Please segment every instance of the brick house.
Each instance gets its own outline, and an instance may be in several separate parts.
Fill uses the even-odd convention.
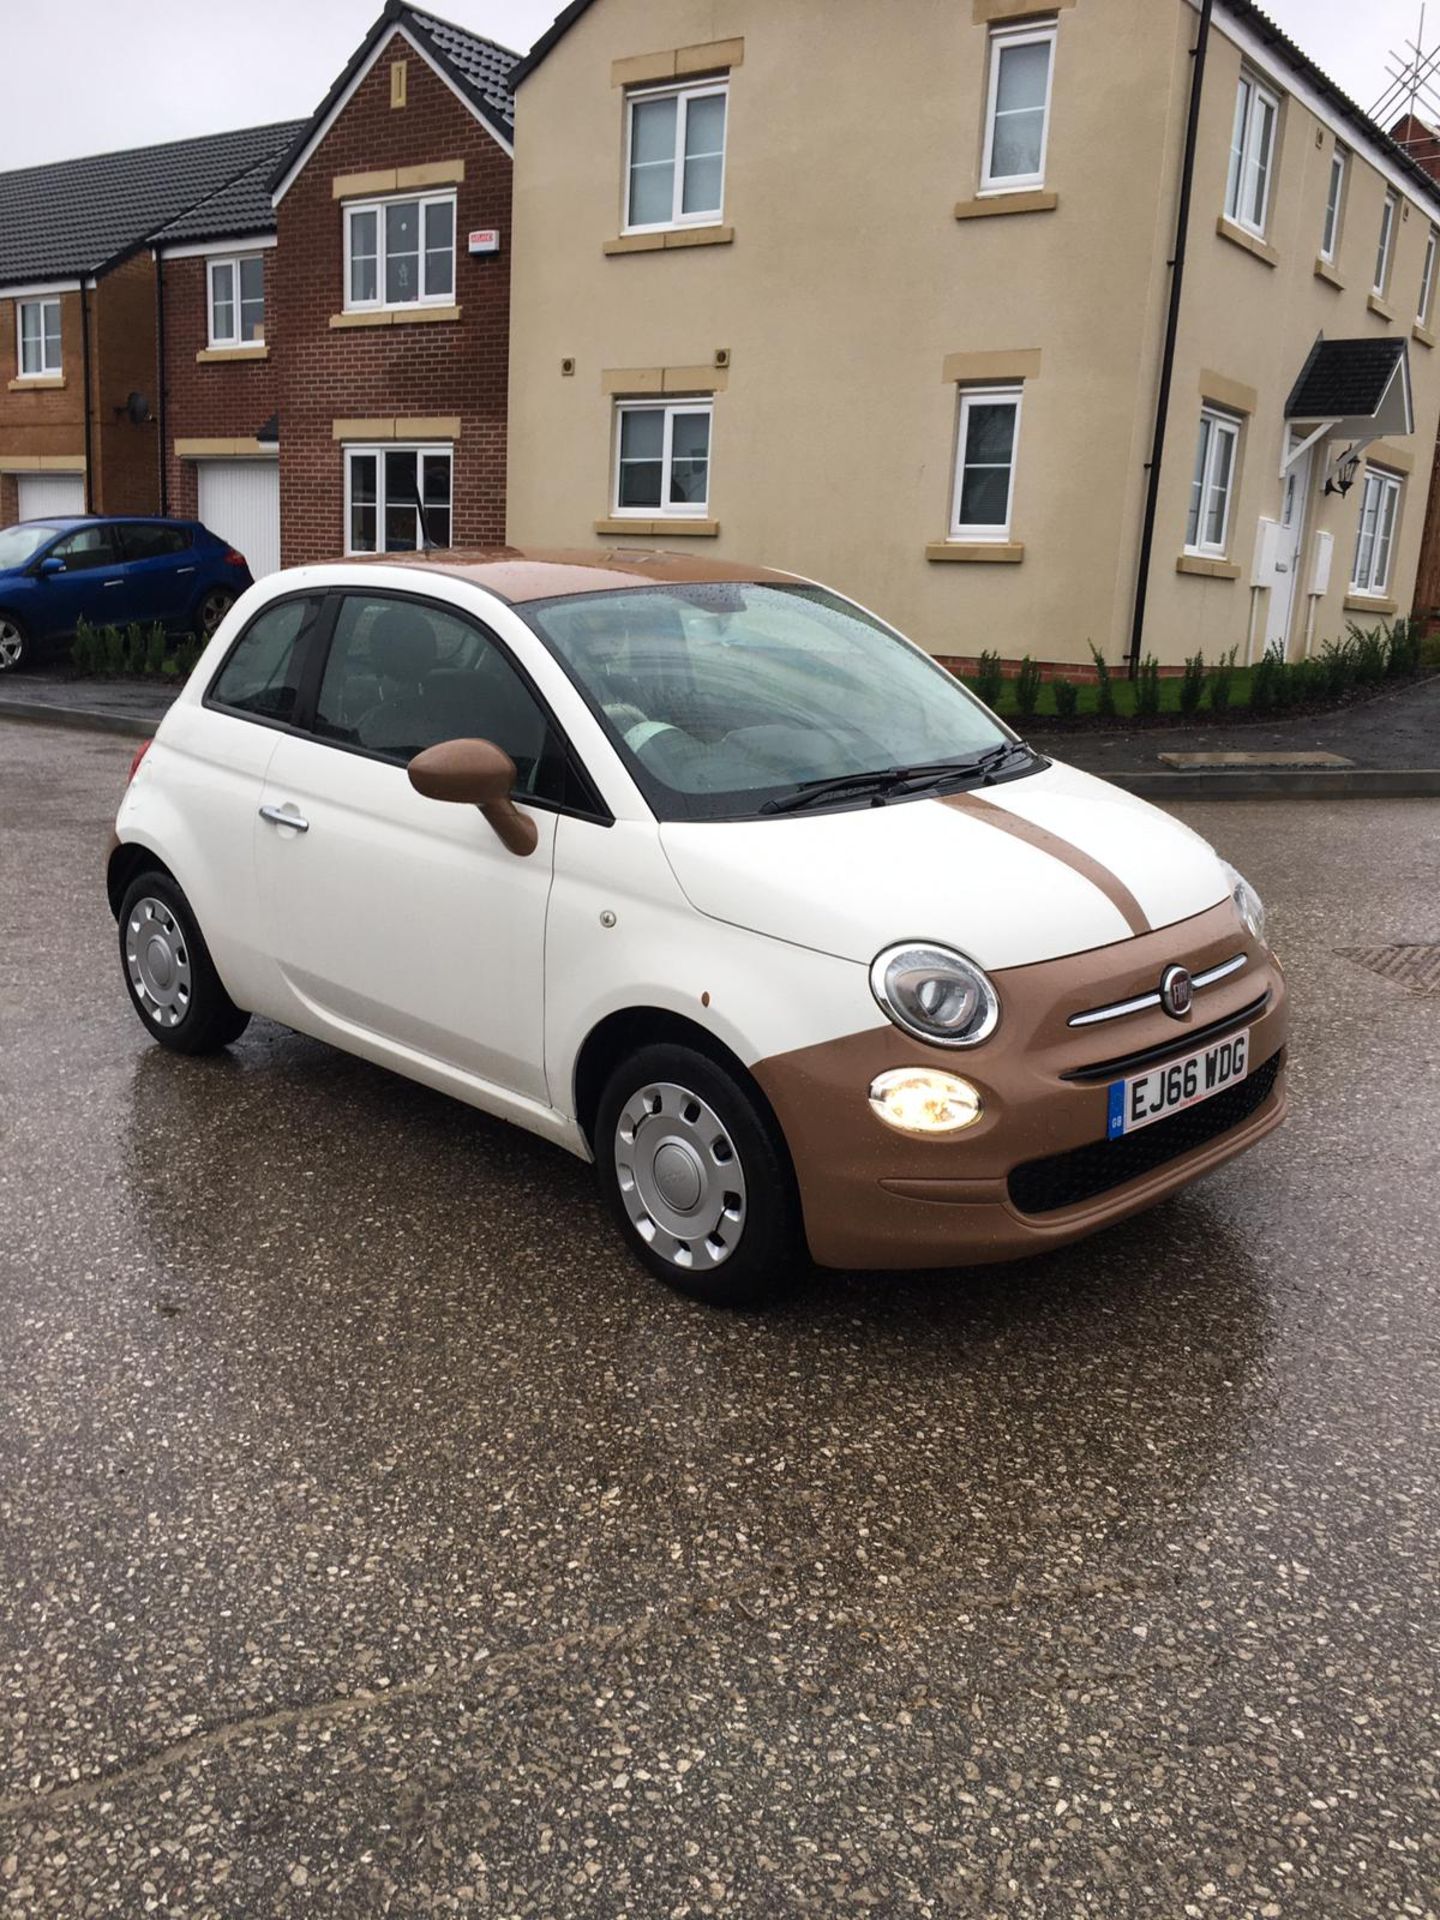
[[[151,513],[162,509],[163,384],[157,378],[163,291],[148,240],[160,227],[223,191],[240,176],[270,162],[295,130],[286,125],[245,130],[0,174],[0,397],[0,524],[43,514],[91,511]]]
[[[507,76],[519,56],[430,15],[392,0],[271,175],[276,225],[273,284],[265,296],[275,324],[270,392],[278,409],[282,559],[288,565],[359,551],[495,544],[504,537],[512,126]]]

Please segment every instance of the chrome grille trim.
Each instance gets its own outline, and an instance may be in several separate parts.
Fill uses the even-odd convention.
[[[1070,1016],[1067,1024],[1072,1028],[1082,1028],[1103,1023],[1156,1007],[1161,1004],[1159,991],[1155,990],[1140,996]],[[1248,964],[1248,956],[1243,953],[1192,976],[1192,984],[1195,991],[1201,991],[1237,973]]]

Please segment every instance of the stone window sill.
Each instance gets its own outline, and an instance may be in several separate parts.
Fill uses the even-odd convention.
[[[1417,322],[1412,327],[1412,338],[1427,347],[1433,349],[1437,343],[1437,337],[1435,333],[1425,326]]]
[[[1351,593],[1346,595],[1343,604],[1344,610],[1358,612],[1392,616],[1398,612],[1398,602],[1391,598],[1379,597],[1368,597]]]
[[[1382,297],[1372,292],[1367,298],[1367,310],[1388,322],[1392,322],[1395,318],[1394,311]]]
[[[459,321],[462,309],[457,305],[388,309],[359,312],[344,312],[330,316],[329,326],[333,329],[371,328],[414,324]]]
[[[1314,268],[1315,277],[1319,278],[1338,290],[1343,290],[1346,282],[1336,269],[1333,263],[1317,256]]]
[[[1016,190],[1018,191],[985,194],[957,203],[953,214],[957,221],[989,217],[1053,211],[1058,207],[1058,194],[1052,191],[1040,190]]]
[[[930,543],[925,548],[926,561],[937,562],[983,564],[1017,564],[1023,561],[1025,550],[1024,544],[1019,542],[968,542],[956,540]]]
[[[1278,252],[1262,239],[1239,226],[1222,215],[1217,219],[1216,230],[1218,235],[1269,266],[1274,267],[1280,262]]]
[[[634,536],[659,537],[712,538],[718,536],[721,528],[717,520],[662,516],[654,519],[619,517],[601,518],[594,523],[594,532],[601,534],[618,534]]]
[[[1239,565],[1223,559],[1183,553],[1176,561],[1176,573],[1186,574],[1209,578],[1234,581],[1240,578],[1241,570]]]
[[[32,375],[15,377],[8,382],[8,390],[13,392],[36,391],[51,391],[64,389],[67,383],[64,375]]]
[[[614,255],[732,244],[734,239],[734,228],[726,225],[669,229],[661,231],[622,235],[605,243],[602,250],[605,255]]]
[[[257,361],[269,359],[269,346],[262,343],[247,343],[238,346],[211,348],[198,351],[196,355],[197,364]]]

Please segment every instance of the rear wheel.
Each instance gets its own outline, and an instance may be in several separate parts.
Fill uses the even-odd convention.
[[[805,1262],[794,1183],[786,1151],[770,1116],[738,1078],[699,1052],[679,1045],[645,1046],[615,1069],[599,1103],[595,1143],[597,1166],[608,1202],[627,1241],[651,1272],[686,1294],[713,1305],[755,1306],[774,1296]]]
[[[233,1004],[221,983],[184,893],[169,876],[152,870],[137,876],[125,893],[119,917],[119,942],[126,986],[135,1009],[151,1036],[165,1048],[191,1055],[217,1051],[241,1036],[251,1016]]]
[[[30,651],[28,637],[23,627],[13,615],[0,612],[0,672],[10,671],[27,663]]]
[[[225,589],[217,587],[209,590],[202,598],[196,611],[195,624],[197,635],[203,641],[208,641],[213,635],[233,604],[236,596]]]

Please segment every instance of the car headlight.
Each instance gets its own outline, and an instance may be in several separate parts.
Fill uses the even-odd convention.
[[[870,1107],[883,1122],[899,1131],[920,1134],[951,1134],[974,1124],[983,1116],[983,1102],[980,1093],[971,1083],[955,1075],[924,1068],[899,1068],[881,1074],[872,1083],[869,1090]]]
[[[1266,922],[1265,909],[1258,894],[1235,868],[1227,863],[1222,863],[1231,884],[1233,901],[1242,923],[1254,939],[1261,944],[1265,944]]]
[[[962,955],[939,945],[915,942],[890,947],[876,957],[870,971],[870,985],[878,1004],[895,1025],[918,1039],[945,1046],[970,1047],[986,1039],[997,1027],[1000,1009],[996,992],[984,973]]]

